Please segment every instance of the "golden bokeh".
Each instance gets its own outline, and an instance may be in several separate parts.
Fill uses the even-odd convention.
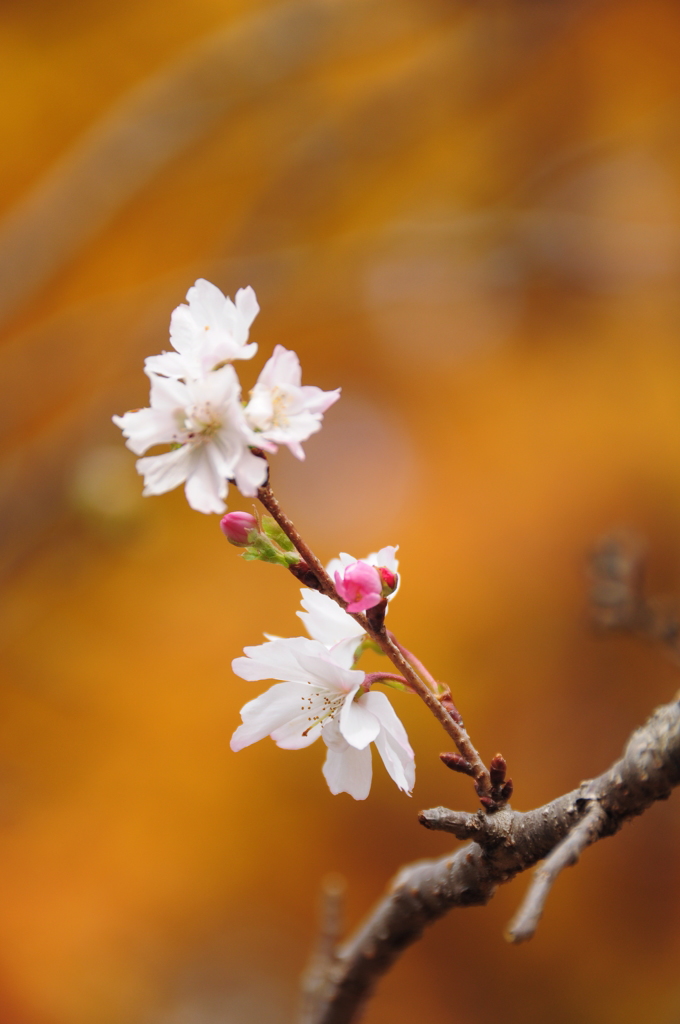
[[[403,585],[389,617],[396,633],[448,682],[482,754],[507,756],[519,810],[550,799],[610,764],[634,726],[678,688],[674,669],[658,651],[632,640],[597,637],[588,623],[584,560],[595,538],[613,527],[631,527],[650,542],[652,587],[667,594],[680,591],[680,8],[671,0],[492,0],[476,4],[458,0],[4,0],[0,5],[0,65],[3,154],[0,177],[0,320],[3,374],[2,687],[0,691],[0,1018],[3,1024],[276,1024],[293,1020],[297,981],[313,939],[318,885],[328,871],[347,876],[349,925],[357,922],[401,862],[444,852],[449,842],[416,823],[420,806],[474,807],[470,787],[436,758],[446,741],[415,699],[394,695],[417,752],[418,777],[412,801],[397,791],[378,764],[368,801],[330,796],[322,778],[320,745],[292,755],[265,741],[234,755],[227,745],[243,703],[259,691],[231,674],[230,661],[265,632],[297,635],[298,585],[279,568],[242,562],[210,517],[191,512],[181,492],[148,500],[110,416],[147,402],[142,358],[166,347],[169,315],[198,276],[230,293],[253,284],[263,309],[252,330],[259,356],[239,368],[246,389],[277,342],[299,352],[306,382],[344,391],[299,465],[285,451],[273,462],[272,486],[321,558],[399,542]],[[528,879],[504,888],[488,908],[454,912],[408,952],[380,987],[366,1024],[624,1024],[680,1021],[680,821],[676,796],[592,850],[558,882],[535,940],[517,949],[501,939]],[[250,507],[233,491],[231,508]]]

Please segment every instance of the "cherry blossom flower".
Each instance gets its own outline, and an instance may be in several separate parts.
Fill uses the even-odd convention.
[[[340,389],[326,392],[316,386],[301,386],[301,367],[296,353],[277,345],[250,393],[250,399],[245,409],[245,415],[251,427],[260,433],[261,437],[276,444],[286,445],[298,459],[303,460],[305,455],[300,442],[307,440],[311,435],[321,429],[323,414],[340,396]]]
[[[362,561],[351,563],[342,573],[336,570],[334,577],[336,590],[340,597],[347,602],[347,612],[358,613],[376,606],[382,599],[382,582],[379,572],[374,566]]]
[[[180,304],[171,314],[170,339],[175,351],[149,357],[145,362],[146,372],[184,380],[195,379],[235,359],[251,359],[259,347],[255,343],[247,344],[249,329],[259,310],[254,290],[250,286],[237,291],[235,303],[213,284],[204,279],[198,279],[187,293],[188,305]]]
[[[355,652],[364,635],[360,625],[332,599],[315,591],[303,587],[301,594],[302,611],[297,612],[310,636],[329,647],[347,638],[355,638]],[[360,560],[373,566],[383,566],[396,575],[399,563],[396,557],[398,546],[387,546]],[[328,573],[332,578],[335,573],[343,570],[357,560],[349,554],[342,553],[339,557],[330,561],[326,568]],[[398,577],[395,591],[388,596],[388,604],[400,586]]]
[[[370,743],[374,742],[389,774],[400,789],[410,793],[415,779],[414,755],[402,724],[384,694],[362,690],[366,674],[353,669],[353,643],[340,643],[329,649],[317,641],[301,637],[274,640],[258,646],[244,648],[245,657],[236,658],[232,664],[235,673],[248,681],[268,679],[282,680],[245,705],[241,712],[242,722],[231,738],[231,748],[237,751],[269,735],[283,749],[302,749],[321,736],[328,747],[323,772],[332,793],[347,792],[357,800],[367,798],[372,776]]]
[[[144,496],[164,493],[184,483],[187,500],[192,508],[205,513],[224,513],[228,482],[232,478],[245,496],[254,496],[266,479],[267,467],[265,460],[251,453],[249,445],[266,446],[247,425],[240,400],[240,386],[233,366],[225,366],[199,379],[185,382],[152,374],[150,407],[112,417],[127,439],[127,447],[140,456],[156,444],[170,444],[174,447],[168,452],[138,460],[137,469],[144,477]]]

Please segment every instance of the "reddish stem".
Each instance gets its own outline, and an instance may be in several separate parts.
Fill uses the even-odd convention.
[[[488,796],[491,790],[489,773],[462,723],[455,720],[419,674],[424,668],[416,658],[418,669],[408,660],[400,646],[385,629],[384,625],[376,629],[363,613],[348,613],[389,658],[411,688],[423,701],[451,738],[462,756],[470,763],[477,793],[482,797]],[[283,510],[268,484],[258,489],[258,498],[291,541],[318,580],[320,592],[334,600],[343,610],[347,611],[346,602],[339,597],[332,582],[320,560],[306,543]],[[434,682],[425,669],[424,675]]]

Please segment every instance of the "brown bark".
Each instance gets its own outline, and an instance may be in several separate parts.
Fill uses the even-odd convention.
[[[348,1024],[356,1020],[376,984],[403,950],[422,935],[424,928],[455,907],[485,904],[492,898],[498,885],[546,859],[508,931],[508,940],[516,942],[531,937],[540,917],[545,899],[560,870],[576,861],[586,846],[617,831],[626,820],[640,814],[657,800],[666,799],[680,780],[680,699],[659,708],[629,739],[622,757],[602,774],[544,806],[528,812],[517,812],[507,807],[494,814],[469,814],[441,808],[421,812],[420,821],[428,828],[452,832],[457,838],[474,840],[452,854],[436,860],[418,862],[402,869],[356,933],[329,957],[327,970],[317,980],[316,992],[308,992],[313,1007],[306,1019],[311,1024]]]

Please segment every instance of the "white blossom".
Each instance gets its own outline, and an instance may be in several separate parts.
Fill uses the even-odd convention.
[[[170,339],[175,351],[149,357],[145,362],[146,372],[184,380],[194,379],[236,359],[251,359],[259,347],[255,343],[247,344],[249,329],[259,310],[254,290],[250,286],[237,291],[235,303],[213,284],[204,279],[198,279],[187,293],[188,305],[180,304],[171,314]]]
[[[301,367],[296,353],[277,345],[250,393],[250,399],[245,409],[245,415],[251,427],[261,433],[262,438],[274,443],[286,445],[297,458],[302,460],[306,456],[300,444],[321,428],[323,413],[340,397],[340,389],[326,392],[316,386],[301,386]]]
[[[329,647],[345,639],[355,638],[354,652],[358,647],[364,635],[360,625],[330,597],[307,588],[302,588],[300,592],[303,610],[295,613],[301,618],[310,637]],[[387,546],[361,560],[373,566],[384,566],[396,574],[398,571],[397,546]],[[339,557],[331,560],[325,568],[332,579],[335,571],[341,571],[356,561],[354,557],[346,553],[341,553]],[[395,596],[391,593],[388,602]]]
[[[164,493],[184,483],[187,500],[192,508],[205,513],[224,512],[229,478],[233,479],[244,495],[253,496],[266,479],[267,467],[265,460],[254,455],[248,445],[264,446],[247,425],[240,399],[240,385],[233,367],[227,365],[196,380],[183,381],[151,375],[150,407],[112,417],[127,439],[127,447],[140,456],[155,444],[170,444],[174,447],[168,452],[138,460],[137,469],[145,477],[144,495],[154,495]]]
[[[244,648],[245,657],[236,658],[231,666],[237,675],[249,681],[268,679],[282,680],[245,705],[241,712],[243,724],[233,734],[230,747],[237,751],[269,735],[283,749],[302,749],[322,736],[328,749],[323,772],[332,793],[347,792],[356,799],[365,799],[369,793],[372,775],[370,743],[374,742],[389,774],[400,789],[410,793],[415,779],[414,755],[402,724],[384,694],[362,690],[366,673],[352,669],[353,643],[340,643],[329,649],[319,642],[305,638],[276,639],[260,646]]]

